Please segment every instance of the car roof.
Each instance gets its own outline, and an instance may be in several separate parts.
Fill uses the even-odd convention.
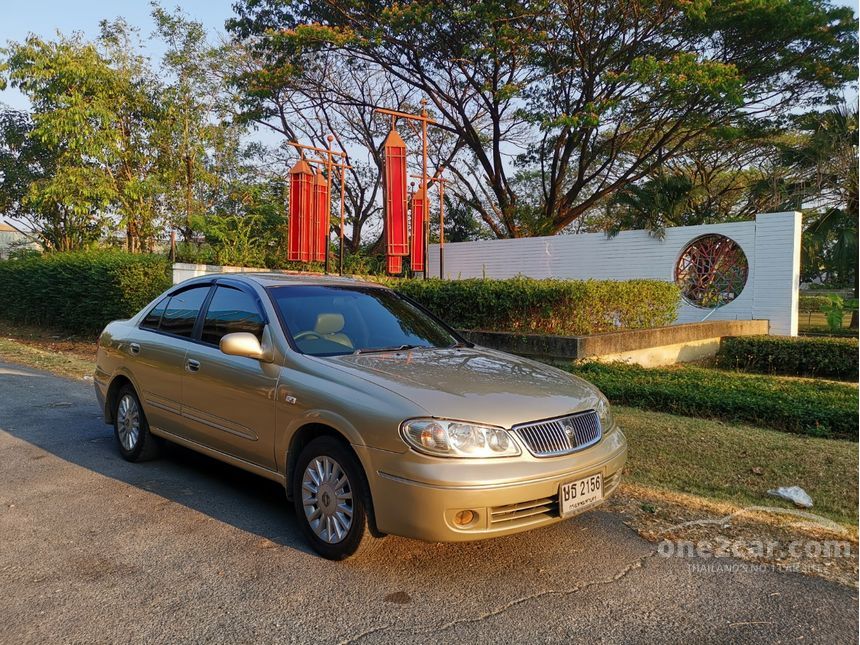
[[[327,286],[325,285],[380,287],[385,288],[383,284],[344,276],[335,276],[319,274],[295,272],[239,272],[231,273],[206,274],[205,278],[230,278],[256,282],[264,287],[300,285]]]

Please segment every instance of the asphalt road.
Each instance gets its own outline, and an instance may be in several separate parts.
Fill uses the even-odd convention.
[[[770,571],[710,572],[690,570],[709,561],[662,557],[611,512],[594,512],[547,529],[489,541],[456,545],[429,544],[389,536],[346,563],[330,563],[311,554],[304,544],[279,486],[175,446],[158,462],[126,464],[115,450],[112,430],[101,422],[91,385],[0,363],[0,642],[388,642],[670,642],[857,642],[857,590],[796,574]],[[723,559],[721,567],[741,563]]]

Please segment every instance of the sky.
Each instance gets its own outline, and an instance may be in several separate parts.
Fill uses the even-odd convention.
[[[111,2],[88,0],[0,0],[0,46],[4,46],[9,41],[21,41],[31,33],[44,38],[53,38],[58,30],[65,34],[79,31],[89,38],[97,37],[99,30],[99,22],[103,19],[125,18],[129,24],[140,29],[141,38],[147,40],[153,30],[150,1],[146,0],[117,0]],[[233,15],[231,6],[235,0],[162,0],[161,5],[169,11],[178,6],[193,19],[202,22],[214,39],[215,33],[225,34],[224,22]],[[16,90],[8,88],[0,93],[0,101],[17,109],[28,108],[28,100]],[[163,51],[156,43],[148,43],[147,54],[157,62]]]

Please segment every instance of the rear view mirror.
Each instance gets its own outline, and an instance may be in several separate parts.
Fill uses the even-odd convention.
[[[266,360],[267,356],[256,336],[248,332],[237,332],[224,335],[220,341],[220,351],[225,354],[250,358],[260,360]]]

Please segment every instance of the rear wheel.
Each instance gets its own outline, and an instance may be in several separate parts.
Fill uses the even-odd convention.
[[[156,438],[150,433],[148,424],[138,397],[133,388],[127,384],[122,387],[118,393],[114,413],[114,429],[120,452],[123,458],[132,462],[144,461],[153,458],[157,455],[158,449]]]
[[[332,437],[321,437],[308,444],[300,454],[293,477],[293,498],[297,519],[304,535],[314,550],[327,559],[342,560],[351,556],[358,550],[367,531],[367,508],[363,475],[360,464],[345,446]]]

